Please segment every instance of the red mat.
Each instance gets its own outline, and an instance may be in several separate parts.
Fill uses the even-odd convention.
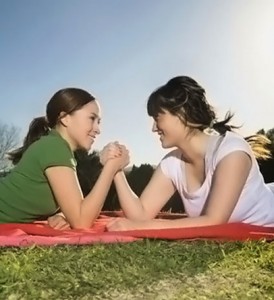
[[[224,241],[237,241],[265,239],[269,241],[274,240],[274,227],[265,227],[245,224],[243,223],[234,223],[210,226],[203,227],[153,230],[139,230],[119,232],[106,232],[106,223],[113,217],[121,215],[119,212],[104,212],[97,220],[92,228],[86,230],[80,229],[68,230],[64,231],[56,230],[50,227],[45,223],[41,222],[25,224],[19,224],[15,223],[9,224],[0,224],[0,246],[20,246],[41,245],[47,245],[70,244],[79,245],[99,243],[117,243],[132,242],[143,238],[173,240],[189,240],[198,239]],[[176,214],[162,213],[157,217],[164,218],[168,218],[172,219],[182,217],[182,215]]]

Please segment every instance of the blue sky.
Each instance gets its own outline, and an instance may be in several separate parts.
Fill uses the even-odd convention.
[[[102,109],[102,133],[94,145],[94,149],[101,149],[107,142],[117,140],[127,145],[131,153],[131,164],[149,163],[156,164],[167,151],[162,149],[157,136],[151,132],[152,120],[146,115],[146,101],[150,93],[173,76],[187,75],[192,77],[205,87],[210,102],[215,106],[220,118],[229,109],[236,113],[235,123],[244,125],[240,131],[244,134],[253,133],[262,128],[269,129],[274,127],[273,114],[274,92],[274,1],[267,0],[111,0],[0,0],[0,96],[1,102],[0,121],[21,127],[21,138],[25,135],[28,125],[33,117],[44,115],[46,103],[55,91],[61,88],[72,86],[84,88],[99,98]]]

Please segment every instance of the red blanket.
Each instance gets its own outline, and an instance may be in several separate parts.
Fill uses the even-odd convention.
[[[25,224],[19,224],[15,223],[9,224],[0,224],[0,246],[16,246],[43,245],[72,244],[83,244],[104,243],[131,242],[145,238],[158,239],[175,240],[204,239],[233,241],[254,240],[265,239],[270,241],[274,239],[274,227],[265,227],[245,224],[243,223],[234,223],[202,227],[153,230],[139,230],[119,232],[106,232],[106,223],[113,217],[119,214],[104,212],[97,220],[92,228],[85,230],[68,230],[64,231],[56,230],[50,227],[44,222],[40,222]],[[167,214],[161,214],[157,217],[170,218],[175,218],[181,215]]]

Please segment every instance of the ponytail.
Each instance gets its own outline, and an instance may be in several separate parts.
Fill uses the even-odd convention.
[[[249,143],[254,154],[256,159],[265,160],[271,157],[271,152],[268,146],[272,143],[271,142],[265,135],[261,134],[256,134],[244,138]],[[222,135],[227,131],[232,131],[233,129],[237,129],[241,127],[227,124],[230,122],[234,115],[230,112],[229,111],[226,115],[224,120],[219,122],[213,123],[212,128]]]
[[[229,111],[230,112],[227,112],[223,121],[220,121],[212,124],[212,128],[222,135],[226,133],[228,131],[232,131],[233,129],[237,129],[241,127],[233,125],[228,124],[234,116],[234,114]]]
[[[23,146],[9,153],[8,156],[11,161],[15,165],[19,162],[23,155],[23,154],[32,143],[40,139],[43,135],[47,135],[50,130],[48,123],[45,117],[36,117],[38,118],[34,118],[32,122],[30,123],[28,132],[24,140],[23,145]]]

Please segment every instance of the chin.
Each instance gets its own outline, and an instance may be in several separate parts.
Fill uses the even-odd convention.
[[[85,148],[86,151],[90,151],[92,147],[92,145],[90,145],[86,147]]]
[[[86,145],[84,145],[86,150],[89,151],[92,147],[92,146],[94,143],[93,139],[91,142],[90,140],[87,144],[86,142]]]
[[[163,141],[161,144],[162,148],[166,149],[174,147],[175,146],[167,143],[163,143]]]

